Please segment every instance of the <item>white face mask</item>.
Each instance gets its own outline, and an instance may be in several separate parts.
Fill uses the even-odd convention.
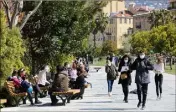
[[[141,57],[139,58],[144,59],[145,55],[143,54],[139,56]]]
[[[127,63],[128,61],[128,59],[125,59],[124,62]]]
[[[69,64],[65,67],[70,68],[70,64]]]
[[[45,68],[46,72],[49,72],[50,70],[49,66],[46,66]]]
[[[107,64],[109,66],[111,66],[111,62],[109,60]]]

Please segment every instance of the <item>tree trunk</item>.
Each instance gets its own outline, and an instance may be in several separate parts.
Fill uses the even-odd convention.
[[[96,49],[96,34],[94,34],[94,49]]]

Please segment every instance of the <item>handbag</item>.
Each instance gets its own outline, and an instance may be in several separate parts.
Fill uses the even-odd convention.
[[[120,75],[121,79],[123,80],[127,78],[127,74],[125,73],[124,73]]]

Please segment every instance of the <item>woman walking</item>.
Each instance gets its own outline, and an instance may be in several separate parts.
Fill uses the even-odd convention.
[[[108,95],[111,96],[112,96],[112,89],[114,81],[114,79],[115,81],[118,75],[118,71],[115,66],[114,63],[113,65],[109,58],[108,57],[107,61],[107,65],[105,67],[105,72],[107,73],[107,77],[108,89]]]
[[[130,57],[128,55],[124,55],[121,60],[119,64],[119,66],[118,71],[121,72],[120,78],[119,79],[119,83],[117,84],[122,84],[122,88],[124,95],[124,100],[122,100],[126,102],[124,103],[128,103],[128,97],[129,89],[129,85],[131,85],[131,70],[129,68],[131,65]]]
[[[154,64],[155,76],[156,91],[157,96],[157,100],[160,99],[161,99],[162,93],[162,87],[163,79],[164,65],[163,60],[160,56],[159,58],[158,56],[156,64]]]

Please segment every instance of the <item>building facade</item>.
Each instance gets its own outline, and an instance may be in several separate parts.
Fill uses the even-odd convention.
[[[133,28],[133,15],[130,11],[124,10],[123,11],[119,11],[118,13],[111,16],[110,20],[110,24],[108,25],[106,30],[107,34],[106,33],[107,37],[106,39],[109,40],[115,41],[115,43],[118,49],[122,49],[123,47],[123,41],[124,41],[126,37],[125,35],[127,35],[131,32],[128,31],[130,31],[129,29]]]
[[[169,0],[169,5],[168,9],[171,10],[176,10],[176,0]]]
[[[148,18],[150,14],[150,12],[146,12],[146,13],[137,14],[133,15],[133,30],[134,32],[140,30],[146,30],[144,31],[149,30],[151,29],[151,24],[149,22]]]
[[[120,11],[123,10],[127,9],[125,7],[125,0],[109,0],[108,4],[102,9],[104,13],[108,15],[109,18],[112,14],[115,14]],[[111,28],[108,28],[112,26],[111,23],[113,21],[109,21],[109,23],[107,27],[105,32],[104,33],[103,35],[101,32],[98,32],[96,35],[96,47],[102,47],[103,43],[107,40],[112,39],[110,38],[115,38],[116,36],[114,33],[112,34],[111,30],[112,31],[116,31]],[[92,34],[90,34],[89,41],[89,45],[93,47],[94,43],[94,35]],[[102,38],[106,37],[105,38],[105,39]],[[112,35],[110,35],[111,33]]]

